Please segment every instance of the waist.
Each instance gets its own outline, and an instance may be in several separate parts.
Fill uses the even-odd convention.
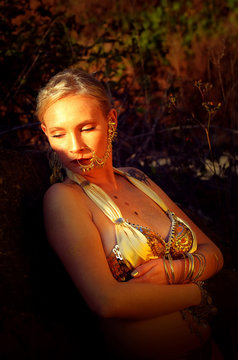
[[[205,328],[195,323],[196,329],[199,333],[199,338],[196,332],[192,332],[187,322],[182,317],[179,311],[171,314],[150,319],[137,321],[113,319],[103,319],[101,323],[104,334],[109,351],[113,351],[113,349],[118,349],[118,354],[124,359],[135,359],[156,359],[158,353],[158,359],[190,359],[193,353],[196,353],[197,349],[202,349],[205,344],[209,339],[210,335],[210,327]],[[204,357],[204,360],[209,358]]]

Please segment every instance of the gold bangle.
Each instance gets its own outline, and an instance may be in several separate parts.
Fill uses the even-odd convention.
[[[187,281],[191,280],[192,277],[194,272],[194,259],[192,254],[188,253],[185,254],[187,255],[189,262],[189,268],[188,273],[185,280],[189,280]]]
[[[186,280],[187,264],[187,263],[186,259],[187,261],[186,256],[183,252],[182,256],[183,254],[184,264],[184,274],[182,283],[184,283]]]
[[[169,284],[171,284],[171,282],[168,270],[166,262],[165,256],[163,256],[163,262],[165,271],[168,281]]]
[[[198,271],[196,275],[193,279],[194,282],[196,282],[196,281],[201,275],[204,269],[203,262],[203,261],[202,257],[198,254],[193,254],[194,258],[197,258],[199,262],[199,266]]]
[[[191,262],[190,257],[186,254],[187,255],[188,263],[188,271],[186,275],[185,281],[189,280],[189,275],[191,272]]]
[[[194,253],[193,256],[197,258],[199,262],[199,267],[197,275],[194,277],[193,281],[195,282],[201,277],[204,272],[206,265],[206,260],[205,256],[201,253]]]
[[[203,259],[203,268],[202,272],[200,276],[204,273],[206,266],[206,256],[205,258],[204,254],[200,253],[200,257],[201,255]]]
[[[175,281],[175,276],[173,264],[173,260],[170,254],[168,254],[168,258],[170,266],[172,277],[172,282],[174,285]]]

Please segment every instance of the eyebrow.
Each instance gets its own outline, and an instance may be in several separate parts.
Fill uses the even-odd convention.
[[[50,128],[49,131],[51,132],[60,130],[64,130],[64,128],[60,127],[52,127],[54,128]]]
[[[86,120],[79,124],[77,125],[81,127],[82,127],[88,124],[95,123],[96,123],[96,119],[88,119],[90,120]],[[65,130],[65,128],[61,127],[51,127],[53,128],[49,128],[49,132],[60,131]]]

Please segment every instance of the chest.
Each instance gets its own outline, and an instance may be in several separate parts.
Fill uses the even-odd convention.
[[[111,193],[109,195],[115,204],[119,209],[123,218],[134,224],[148,227],[159,234],[165,239],[169,232],[171,224],[170,220],[161,208],[151,199],[141,191],[133,186],[126,186],[125,188],[116,194]],[[100,233],[105,252],[109,254],[116,242],[115,233],[115,226],[99,208],[95,204],[91,204],[92,206],[93,219]]]
[[[165,213],[156,202],[151,199],[141,191],[135,188],[127,191],[119,197],[115,199],[113,199],[116,204],[122,213],[122,217],[126,219],[132,223],[149,227],[164,237],[166,237],[170,226],[170,221]]]

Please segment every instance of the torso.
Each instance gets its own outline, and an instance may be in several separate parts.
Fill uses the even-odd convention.
[[[128,359],[131,359],[130,350],[139,359],[160,359],[158,355],[164,352],[174,352],[171,346],[168,348],[171,343],[176,345],[175,353],[183,352],[185,347],[188,351],[199,346],[201,338],[204,343],[210,336],[210,331],[209,327],[198,326],[200,340],[196,334],[192,333],[187,322],[183,320],[179,311],[172,314],[158,317],[153,319],[140,321],[127,321],[112,319],[102,319],[103,327],[105,334],[105,339],[109,340],[108,346],[117,347],[119,352],[122,351],[124,358],[127,359],[125,352],[128,354]],[[116,174],[119,187],[117,192],[111,193],[105,190],[119,208],[124,218],[133,223],[149,227],[158,233],[164,238],[166,238],[170,229],[171,223],[168,217],[160,207],[152,200],[133,185],[125,178]],[[95,203],[88,198],[88,197],[77,184],[68,181],[66,182],[76,190],[87,204],[92,216],[92,218],[100,234],[106,257],[110,254],[116,243],[115,230],[115,226],[98,207]],[[120,338],[121,344],[119,350],[118,343]],[[156,348],[158,351],[155,355]]]
[[[201,326],[194,327],[195,331],[191,331],[186,321],[182,317],[180,312],[176,312],[167,315],[145,320],[137,321],[127,321],[115,319],[101,319],[101,323],[104,334],[105,342],[111,356],[110,358],[114,358],[112,354],[117,355],[116,359],[133,360],[137,359],[146,360],[188,360],[201,359],[206,360],[211,358],[204,355],[197,358],[186,354],[194,351],[197,352],[199,348],[203,346],[210,339],[210,328]]]
[[[118,185],[118,191],[110,193],[104,189],[106,192],[113,200],[120,210],[124,219],[128,219],[132,223],[148,227],[152,229],[164,238],[168,235],[171,223],[168,217],[160,207],[152,200],[128,181],[126,178],[116,174]],[[108,256],[116,243],[115,232],[115,226],[104,214],[93,201],[92,201],[84,194],[82,194],[82,190],[77,184],[70,183],[72,187],[79,191],[86,201],[91,212],[93,220],[99,231],[106,256]]]

